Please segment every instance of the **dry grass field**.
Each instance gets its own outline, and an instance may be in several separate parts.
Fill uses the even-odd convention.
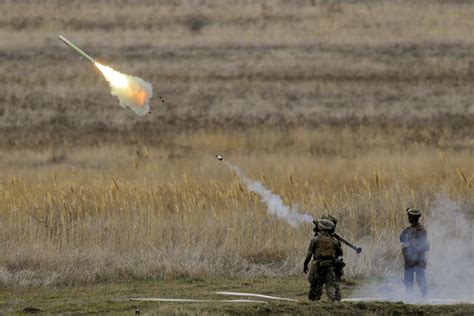
[[[328,212],[339,218],[338,231],[365,248],[359,257],[346,248],[347,279],[360,279],[400,273],[402,267],[398,234],[405,223],[404,208],[413,206],[425,210],[427,218],[439,195],[451,198],[472,221],[474,208],[474,77],[473,50],[474,4],[460,1],[210,1],[43,1],[2,1],[0,7],[0,282],[1,286],[72,285],[125,280],[217,277],[300,276],[305,252],[312,232],[311,224],[294,228],[267,214],[257,195],[248,192],[230,171],[212,157],[221,152],[253,179],[260,180],[287,203],[315,216]],[[60,33],[106,64],[149,81],[166,102],[154,101],[154,113],[143,118],[119,107],[100,74],[56,39]]]
[[[312,227],[306,224],[295,229],[284,222],[265,213],[266,208],[255,194],[249,193],[233,174],[213,157],[213,149],[201,150],[183,145],[182,152],[160,148],[103,146],[99,148],[77,149],[67,153],[61,162],[51,162],[55,155],[27,150],[15,151],[10,157],[3,151],[2,180],[0,197],[2,201],[2,259],[1,281],[6,285],[39,284],[70,284],[131,279],[217,276],[260,276],[299,275]],[[401,267],[398,239],[398,233],[405,224],[404,208],[414,206],[429,210],[438,194],[446,194],[459,203],[462,209],[472,214],[474,203],[472,192],[473,172],[472,152],[459,150],[442,153],[426,147],[412,147],[402,152],[375,150],[349,158],[345,155],[311,154],[308,130],[286,136],[301,141],[282,150],[280,143],[271,145],[269,139],[284,137],[275,130],[267,135],[252,133],[245,137],[217,137],[209,144],[198,147],[224,149],[219,143],[233,144],[232,160],[250,175],[281,195],[287,204],[298,204],[299,208],[315,216],[330,213],[340,219],[339,232],[364,247],[364,254],[356,256],[346,249],[348,263],[347,274],[349,278],[381,276],[387,273],[397,273]],[[211,136],[207,134],[183,137],[182,141],[197,144],[208,141]],[[251,149],[260,144],[269,148],[248,152],[245,140],[252,139]]]
[[[256,126],[294,127],[347,126],[356,128],[369,125],[384,136],[394,130],[409,137],[422,134],[413,141],[444,146],[447,132],[453,136],[446,142],[472,146],[472,129],[474,113],[472,82],[474,71],[471,54],[474,44],[472,33],[474,6],[468,3],[437,1],[359,1],[317,1],[311,6],[312,1],[137,1],[40,1],[2,1],[0,8],[0,72],[0,127],[3,146],[42,146],[53,143],[96,144],[104,142],[159,144],[177,132],[193,133],[197,129],[244,129]],[[153,115],[141,118],[119,108],[115,99],[109,95],[107,84],[96,70],[57,39],[58,34],[64,35],[98,59],[124,72],[140,76],[153,84],[156,95],[162,95],[167,103],[155,102]]]

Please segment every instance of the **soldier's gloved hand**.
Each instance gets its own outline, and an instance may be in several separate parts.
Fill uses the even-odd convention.
[[[307,274],[308,270],[308,266],[309,265],[305,264],[303,270],[304,274]]]

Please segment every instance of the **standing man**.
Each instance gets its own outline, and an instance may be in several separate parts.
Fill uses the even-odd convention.
[[[421,215],[420,211],[408,207],[407,212],[409,222],[411,225],[403,230],[400,236],[400,240],[403,245],[402,251],[403,253],[405,265],[404,281],[406,289],[409,294],[413,293],[413,286],[415,277],[423,296],[427,296],[427,288],[425,276],[425,271],[427,262],[426,257],[426,253],[429,249],[429,243],[427,239],[427,231],[419,222]]]
[[[335,286],[336,291],[335,296],[336,301],[341,301],[342,297],[341,295],[340,284],[343,274],[344,276],[344,270],[345,264],[342,257],[343,252],[341,247],[340,251],[334,261],[334,266],[336,279]],[[334,229],[328,233],[334,235],[337,224],[337,219],[330,215],[323,215],[320,219],[325,219],[331,221],[334,225]],[[312,222],[316,225],[313,230],[316,238],[320,233],[318,226],[318,219],[316,219]]]
[[[328,298],[332,301],[336,301],[336,287],[335,262],[336,258],[342,255],[342,251],[340,242],[330,234],[335,230],[335,226],[330,220],[322,219],[317,221],[318,229],[320,233],[311,240],[304,263],[304,273],[308,273],[308,266],[312,257],[313,260],[308,278],[310,284],[310,288],[308,296],[309,300],[319,300],[322,294],[323,286],[325,287]]]

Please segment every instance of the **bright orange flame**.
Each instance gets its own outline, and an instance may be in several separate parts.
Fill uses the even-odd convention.
[[[146,91],[142,90],[143,89],[140,89],[133,91],[133,97],[136,102],[141,106],[143,106],[144,105],[146,101],[147,95]]]
[[[128,85],[128,81],[127,76],[107,66],[101,64],[97,62],[94,62],[95,66],[99,69],[107,80],[113,87],[120,88],[126,88]]]
[[[103,65],[95,61],[95,66],[99,69],[114,90],[119,94],[128,98],[132,100],[134,104],[140,106],[144,106],[147,100],[148,94],[146,90],[141,87],[135,82],[134,78],[121,73],[115,70],[110,67]]]

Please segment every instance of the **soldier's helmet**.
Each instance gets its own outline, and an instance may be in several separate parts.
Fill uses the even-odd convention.
[[[419,218],[421,216],[421,212],[418,210],[411,208],[407,208],[407,215],[410,217]]]
[[[331,221],[334,225],[335,227],[337,224],[337,219],[334,217],[330,215],[324,215],[320,218],[323,219],[325,219]]]
[[[319,230],[324,231],[330,232],[334,230],[335,228],[335,227],[334,223],[329,220],[325,219],[320,219],[318,222],[318,226]]]

